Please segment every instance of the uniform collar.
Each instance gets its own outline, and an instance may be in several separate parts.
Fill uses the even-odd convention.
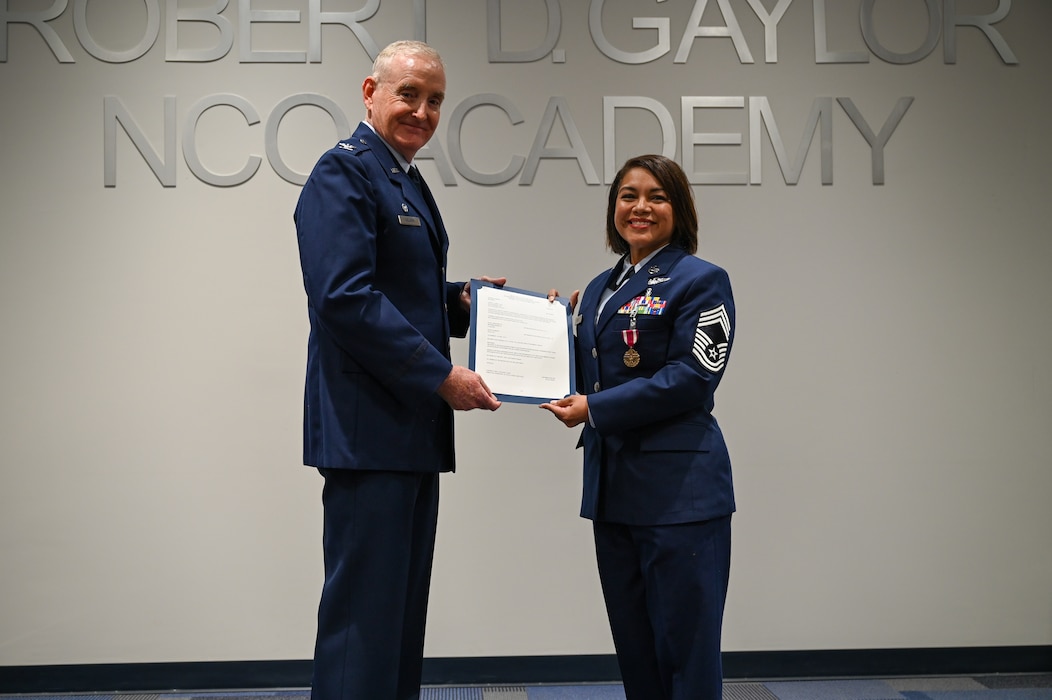
[[[409,169],[413,164],[408,161],[381,136],[376,131],[374,126],[369,121],[362,121],[362,124],[369,128],[380,142],[386,147],[403,171],[408,173]]]

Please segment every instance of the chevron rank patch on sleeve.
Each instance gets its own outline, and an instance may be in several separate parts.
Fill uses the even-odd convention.
[[[721,371],[724,367],[727,355],[731,327],[729,318],[725,306],[721,305],[700,314],[693,345],[693,354],[703,367],[713,373]]]

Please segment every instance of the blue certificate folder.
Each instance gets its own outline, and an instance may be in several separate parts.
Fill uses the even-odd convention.
[[[520,295],[541,299],[547,304],[547,294],[508,287],[498,287],[489,282],[473,279],[470,284],[471,294],[471,317],[469,341],[469,368],[479,373],[499,400],[509,402],[539,404],[575,393],[574,341],[571,312],[568,299],[559,297],[553,302],[562,306],[565,323],[544,323],[541,331],[550,335],[538,339],[534,334],[520,338],[524,344],[520,351],[513,346],[519,339],[515,328],[500,340],[501,356],[496,362],[508,361],[506,367],[493,368],[492,362],[481,368],[476,366],[485,353],[482,348],[489,348],[492,339],[489,335],[491,328],[479,328],[479,291],[487,287],[486,298],[493,299],[488,289],[497,290],[498,294]],[[565,370],[560,362],[555,370],[559,375],[516,380],[511,376],[521,370],[528,373],[530,369],[528,360],[523,364],[518,363],[521,357],[527,357],[538,347],[537,342],[548,349],[540,354],[549,352],[558,357],[565,342],[567,360]],[[559,390],[557,395],[529,395],[536,392],[514,388],[522,385]],[[502,325],[514,324],[514,319],[501,320]],[[522,301],[509,298],[509,302]],[[486,360],[493,359],[487,354]]]

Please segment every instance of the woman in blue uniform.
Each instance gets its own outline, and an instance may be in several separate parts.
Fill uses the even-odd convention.
[[[583,424],[584,472],[581,516],[592,520],[600,579],[627,700],[704,700],[722,697],[721,628],[729,574],[731,513],[735,510],[730,461],[723,435],[712,413],[716,389],[724,373],[733,338],[735,311],[728,274],[720,267],[696,257],[698,220],[691,187],[681,168],[669,158],[647,154],[627,161],[609,190],[606,224],[607,245],[622,259],[587,285],[578,309],[576,291],[570,305],[577,309],[576,356],[579,394],[541,405],[569,427]]]

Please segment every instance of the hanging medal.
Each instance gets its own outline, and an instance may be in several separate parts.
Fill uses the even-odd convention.
[[[634,328],[621,331],[625,343],[628,347],[623,356],[623,360],[625,365],[630,368],[636,367],[640,361],[640,354],[633,348],[638,339],[638,331]],[[634,326],[634,317],[632,320]]]
[[[638,340],[638,331],[636,328],[636,317],[640,304],[638,300],[633,300],[631,308],[629,329],[622,331],[623,339],[628,348],[623,356],[623,362],[628,368],[633,368],[639,365],[641,358],[639,353],[634,347]],[[648,288],[645,294],[645,298],[650,298],[652,289]]]

